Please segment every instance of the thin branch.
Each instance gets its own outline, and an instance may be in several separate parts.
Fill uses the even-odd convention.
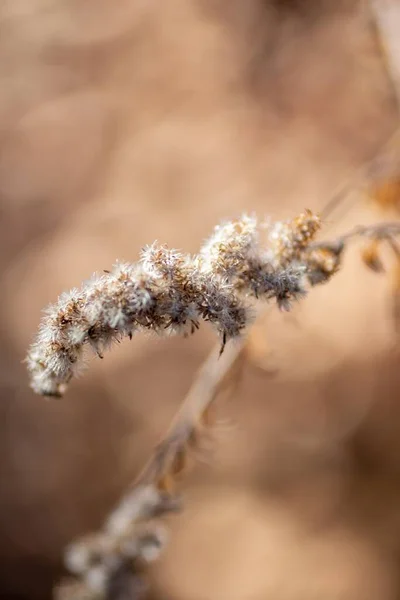
[[[230,373],[239,360],[246,343],[246,337],[242,337],[228,344],[223,354],[219,358],[220,344],[215,346],[201,367],[191,387],[166,434],[158,444],[153,455],[138,476],[133,485],[133,491],[139,485],[144,485],[152,483],[157,483],[172,466],[177,457],[184,449],[200,422],[202,417],[217,397]]]
[[[114,588],[114,582],[122,571],[134,587],[129,600],[142,599],[142,591],[145,587],[142,575],[145,565],[155,559],[165,544],[165,533],[155,519],[179,508],[180,504],[175,496],[164,486],[167,476],[174,480],[179,473],[178,467],[189,450],[188,445],[195,446],[206,424],[204,417],[210,407],[229,380],[229,376],[240,360],[246,341],[244,337],[228,344],[225,353],[218,358],[219,345],[215,346],[201,367],[196,378],[166,434],[157,446],[150,460],[106,520],[103,528],[98,532],[84,537],[72,544],[66,551],[67,568],[79,578],[81,584],[68,580],[59,586],[56,593],[59,599],[76,600],[82,596],[89,600],[109,597],[109,590]]]
[[[323,221],[330,217],[333,213],[344,201],[350,192],[358,187],[363,185],[370,179],[374,180],[378,175],[382,175],[381,171],[389,170],[385,160],[385,154],[398,139],[400,134],[400,130],[396,129],[394,133],[392,132],[390,135],[379,148],[378,152],[375,151],[374,155],[350,176],[347,181],[339,186],[324,206],[320,214]]]
[[[371,19],[379,45],[384,64],[396,99],[398,111],[400,108],[400,43],[399,39],[400,17],[400,6],[398,0],[370,0]]]
[[[383,223],[363,226],[357,226],[345,233],[331,240],[326,241],[314,242],[310,245],[310,250],[321,249],[335,249],[339,250],[345,246],[348,241],[361,237],[365,237],[382,240],[387,240],[396,235],[400,235],[400,222],[381,222]]]

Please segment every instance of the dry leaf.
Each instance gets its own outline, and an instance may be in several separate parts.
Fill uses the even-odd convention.
[[[376,239],[371,239],[364,247],[361,252],[361,256],[364,263],[367,267],[376,273],[381,273],[385,271],[384,266],[379,255],[380,246],[380,242]]]
[[[388,210],[393,209],[400,212],[400,176],[396,176],[386,180],[377,184],[372,185],[368,191],[369,198],[383,210]]]

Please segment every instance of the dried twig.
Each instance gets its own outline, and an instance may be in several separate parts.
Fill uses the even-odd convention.
[[[166,531],[156,519],[181,507],[178,498],[172,493],[172,487],[185,465],[190,450],[196,447],[204,429],[209,425],[207,414],[210,407],[227,381],[228,376],[240,358],[245,342],[245,338],[230,344],[218,361],[219,346],[214,348],[202,366],[170,428],[156,448],[151,458],[130,489],[121,499],[106,521],[102,531],[84,537],[69,547],[66,554],[66,564],[78,579],[64,581],[56,592],[58,600],[93,600],[100,598],[118,599],[118,590],[122,584],[124,597],[129,600],[138,600],[143,597],[146,587],[142,574],[147,564],[156,558],[166,541]]]
[[[158,485],[164,486],[167,482],[163,482],[165,475],[169,473],[173,476],[180,471],[180,467],[187,445],[194,441],[195,436],[202,425],[207,425],[207,414],[211,405],[223,387],[228,376],[239,360],[247,339],[243,337],[227,346],[222,356],[217,360],[219,352],[219,346],[215,347],[201,367],[195,380],[173,421],[167,433],[157,447],[153,455],[136,480],[134,486],[157,482]]]
[[[383,222],[377,224],[362,226],[357,226],[345,233],[336,237],[333,240],[317,242],[310,244],[310,249],[332,249],[332,251],[337,252],[341,249],[344,249],[348,241],[358,238],[368,238],[378,240],[392,240],[393,236],[400,235],[400,222]]]
[[[360,190],[384,179],[385,180],[398,172],[399,168],[399,158],[391,156],[397,149],[399,143],[400,129],[396,129],[384,142],[380,147],[378,152],[374,152],[372,158],[368,160],[348,178],[346,182],[340,185],[330,198],[321,211],[321,218],[324,222],[329,217],[341,206],[348,197],[349,193],[359,188]]]
[[[400,6],[398,0],[369,0],[370,7],[371,11],[372,23],[374,27],[383,59],[396,99],[398,108],[400,108],[400,44],[399,39],[400,17]]]

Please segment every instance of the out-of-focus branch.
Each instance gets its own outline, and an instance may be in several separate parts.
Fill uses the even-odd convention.
[[[321,210],[320,216],[323,221],[327,219],[340,207],[341,207],[351,192],[357,189],[367,188],[372,184],[391,177],[397,172],[399,167],[398,160],[393,155],[398,147],[400,138],[400,129],[397,128],[384,142],[380,147],[378,151],[358,169],[343,183],[337,188]]]
[[[207,424],[207,413],[210,407],[225,384],[234,367],[239,361],[247,339],[243,337],[227,345],[223,354],[219,356],[220,349],[219,344],[214,348],[201,367],[196,378],[173,421],[167,433],[157,447],[153,455],[136,480],[135,486],[157,482],[162,484],[162,478],[172,469],[173,473],[180,468],[179,462],[183,459],[182,454],[185,450],[186,445],[191,442],[198,428]]]
[[[191,449],[195,450],[203,432],[209,424],[208,411],[222,389],[232,381],[231,376],[240,360],[246,341],[244,337],[228,344],[224,353],[219,357],[219,344],[215,347],[205,361],[166,434],[156,448],[150,460],[107,519],[101,531],[84,537],[71,545],[66,551],[66,565],[80,579],[79,584],[76,580],[64,582],[56,592],[57,598],[64,600],[93,600],[110,598],[118,600],[116,592],[122,585],[124,597],[130,600],[140,600],[145,592],[145,584],[142,573],[148,563],[157,558],[166,541],[166,531],[156,519],[180,508],[178,499],[173,492],[173,484],[184,468],[187,456]]]
[[[329,249],[334,249],[338,251],[345,246],[348,241],[358,238],[363,237],[380,240],[390,240],[392,237],[400,234],[400,222],[385,222],[376,224],[363,226],[356,226],[351,230],[331,240],[325,241],[315,242],[310,245],[310,250],[324,248]]]
[[[373,21],[376,31],[386,68],[396,97],[398,108],[400,111],[400,37],[399,33],[400,29],[400,4],[398,0],[370,0],[370,4]]]

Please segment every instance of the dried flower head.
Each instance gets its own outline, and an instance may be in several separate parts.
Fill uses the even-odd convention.
[[[331,243],[316,243],[314,239],[321,225],[319,217],[308,210],[291,221],[278,222],[266,228],[258,225],[256,218],[247,216],[218,226],[196,256],[184,254],[163,245],[152,244],[144,249],[138,264],[117,263],[111,271],[95,276],[80,288],[61,295],[57,303],[47,308],[36,340],[31,347],[27,359],[33,391],[46,396],[61,396],[72,377],[79,373],[84,362],[83,347],[90,346],[99,357],[115,341],[139,331],[151,331],[159,335],[181,333],[185,336],[196,331],[201,320],[210,321],[222,340],[221,351],[229,339],[237,338],[253,319],[251,301],[255,299],[275,299],[281,309],[289,309],[292,301],[303,297],[308,287],[328,281],[339,269],[346,240],[357,235],[371,237],[369,230],[359,228]],[[383,224],[374,230],[377,239],[397,233],[396,224]]]
[[[138,485],[132,492],[125,497],[117,509],[113,512],[102,530],[85,536],[68,546],[65,552],[65,566],[82,583],[78,592],[92,599],[108,597],[108,588],[123,571],[133,577],[137,585],[142,588],[144,584],[141,574],[148,564],[157,559],[167,542],[167,532],[165,527],[157,518],[177,509],[175,499],[162,493],[153,485]],[[60,593],[64,595],[71,586],[69,582],[60,587]],[[77,593],[76,586],[71,592]]]
[[[302,258],[302,254],[314,238],[321,227],[320,217],[309,210],[305,211],[293,220],[287,222],[283,221],[275,223],[269,230],[269,236],[271,257],[276,266],[285,267]]]

